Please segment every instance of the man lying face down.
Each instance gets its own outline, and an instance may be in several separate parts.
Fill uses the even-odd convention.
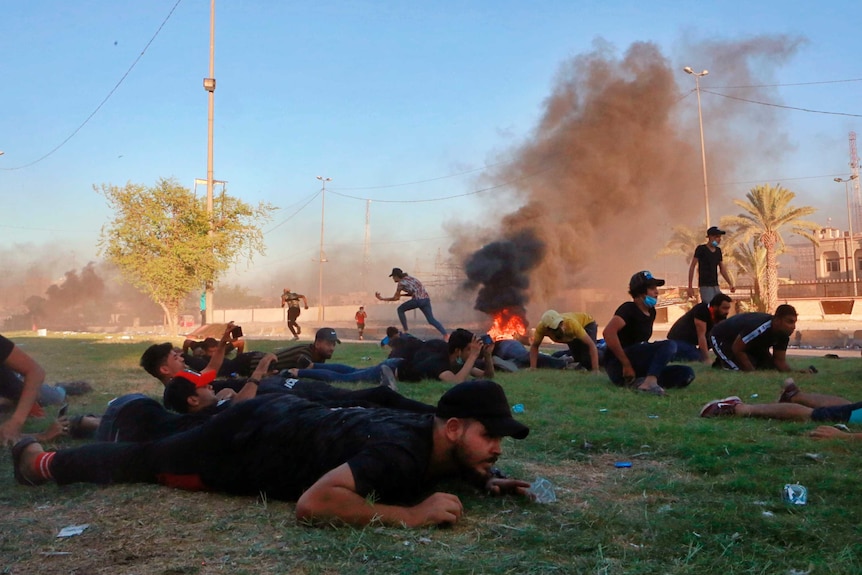
[[[434,483],[446,477],[459,477],[492,493],[526,495],[529,483],[500,477],[493,468],[501,453],[502,437],[525,438],[530,430],[512,417],[504,390],[493,381],[477,380],[455,385],[440,398],[435,414],[420,414],[386,409],[330,408],[290,395],[248,400],[207,421],[203,426],[159,441],[143,443],[100,443],[48,453],[33,439],[23,439],[13,449],[16,479],[23,484],[91,482],[100,484],[144,482],[245,495],[264,493],[271,498],[295,501],[297,519],[324,523],[336,520],[360,526],[375,521],[392,525],[418,526],[455,523],[464,511],[458,496],[433,490]]]

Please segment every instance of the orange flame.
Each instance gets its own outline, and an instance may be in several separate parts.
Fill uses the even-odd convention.
[[[517,339],[525,335],[527,330],[525,320],[520,314],[513,310],[506,308],[493,315],[493,322],[487,333],[495,341],[510,339]]]

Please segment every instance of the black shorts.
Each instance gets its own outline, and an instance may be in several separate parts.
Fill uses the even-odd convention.
[[[862,402],[858,403],[850,404],[839,406],[835,406],[816,408],[811,412],[811,420],[818,422],[862,423]]]

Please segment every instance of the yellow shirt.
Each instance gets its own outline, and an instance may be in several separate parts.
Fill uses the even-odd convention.
[[[551,338],[553,342],[562,343],[567,343],[574,340],[586,337],[585,326],[595,321],[588,313],[571,312],[560,314],[564,319],[560,326],[562,336],[558,335],[551,327],[540,322],[536,327],[533,340],[533,345],[540,345],[543,340],[546,336]]]

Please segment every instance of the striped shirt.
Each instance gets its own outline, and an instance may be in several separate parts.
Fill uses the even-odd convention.
[[[412,299],[427,299],[430,297],[420,281],[417,279],[406,274],[399,282],[399,286],[403,291],[412,296]]]

